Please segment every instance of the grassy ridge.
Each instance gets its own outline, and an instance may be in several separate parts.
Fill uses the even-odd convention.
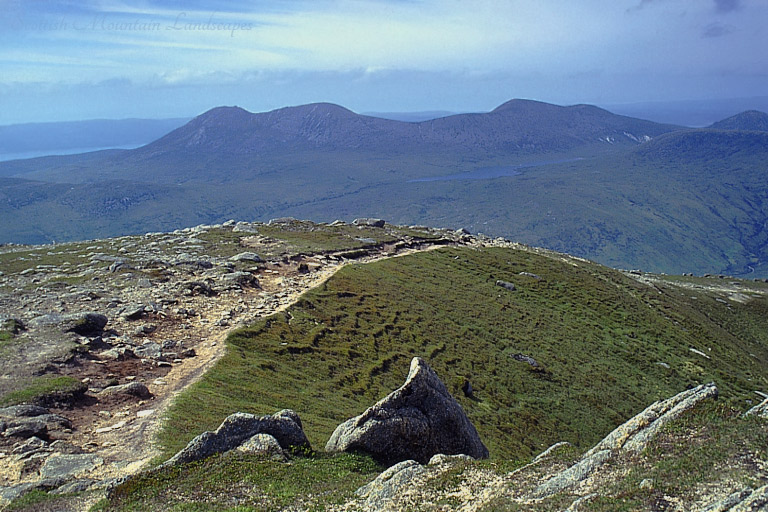
[[[230,335],[228,353],[200,383],[179,397],[159,438],[168,457],[194,436],[217,425],[234,410],[266,414],[282,408],[293,408],[300,414],[313,447],[321,449],[337,424],[355,415],[403,383],[412,356],[425,357],[463,405],[494,457],[522,459],[557,441],[566,440],[586,449],[617,425],[656,399],[673,395],[689,385],[715,380],[725,398],[740,406],[768,384],[763,361],[768,360],[768,302],[760,296],[745,304],[719,302],[717,292],[691,292],[669,285],[648,286],[597,264],[512,249],[445,249],[369,264],[346,267],[322,287],[304,295],[297,306]],[[464,398],[459,389],[466,377],[477,391],[475,399]],[[518,352],[535,358],[543,368],[534,368],[511,357]],[[512,293],[495,285],[497,278],[514,282],[519,289]],[[706,352],[710,360],[690,351],[690,347]],[[542,278],[519,275],[524,270]]]

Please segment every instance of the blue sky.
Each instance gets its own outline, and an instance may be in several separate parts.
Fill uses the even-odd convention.
[[[217,105],[238,105],[254,112],[317,101],[330,101],[358,111],[486,111],[511,98],[529,98],[561,104],[587,103],[606,104],[692,99],[768,96],[768,30],[768,0],[431,0],[129,1],[88,1],[0,0],[0,125],[20,122],[139,117],[153,118],[193,116]]]

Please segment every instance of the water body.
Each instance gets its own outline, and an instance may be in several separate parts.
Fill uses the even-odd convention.
[[[483,180],[515,176],[521,174],[518,170],[526,168],[584,160],[581,158],[571,158],[569,159],[538,161],[529,163],[507,166],[498,166],[482,167],[453,174],[413,179],[406,181],[410,183],[445,181]]]
[[[0,162],[5,161],[34,158],[48,156],[61,156],[91,152],[110,149],[134,149],[145,144],[135,145],[112,146],[106,147],[72,148],[42,150],[19,153],[0,153]]]

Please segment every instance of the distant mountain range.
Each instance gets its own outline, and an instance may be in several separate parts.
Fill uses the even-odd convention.
[[[254,114],[237,107],[214,108],[141,148],[0,163],[0,242],[44,242],[168,229],[231,218],[260,220],[287,215],[324,221],[362,216],[380,216],[394,222],[460,227],[565,251],[612,265],[672,272],[726,272],[743,275],[768,275],[768,249],[759,229],[768,219],[763,200],[768,194],[764,171],[768,134],[763,131],[766,114],[746,112],[699,131],[622,116],[589,105],[559,106],[527,100],[512,100],[487,113],[461,114],[414,122],[359,115],[338,105],[319,103]]]

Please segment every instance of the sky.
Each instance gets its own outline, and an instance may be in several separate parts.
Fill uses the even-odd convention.
[[[768,96],[768,0],[260,0],[238,1],[0,0],[0,124],[103,118],[154,118],[191,117],[219,105],[237,105],[254,112],[319,101],[338,103],[357,112],[487,111],[512,98],[528,98],[560,104],[607,104]]]

